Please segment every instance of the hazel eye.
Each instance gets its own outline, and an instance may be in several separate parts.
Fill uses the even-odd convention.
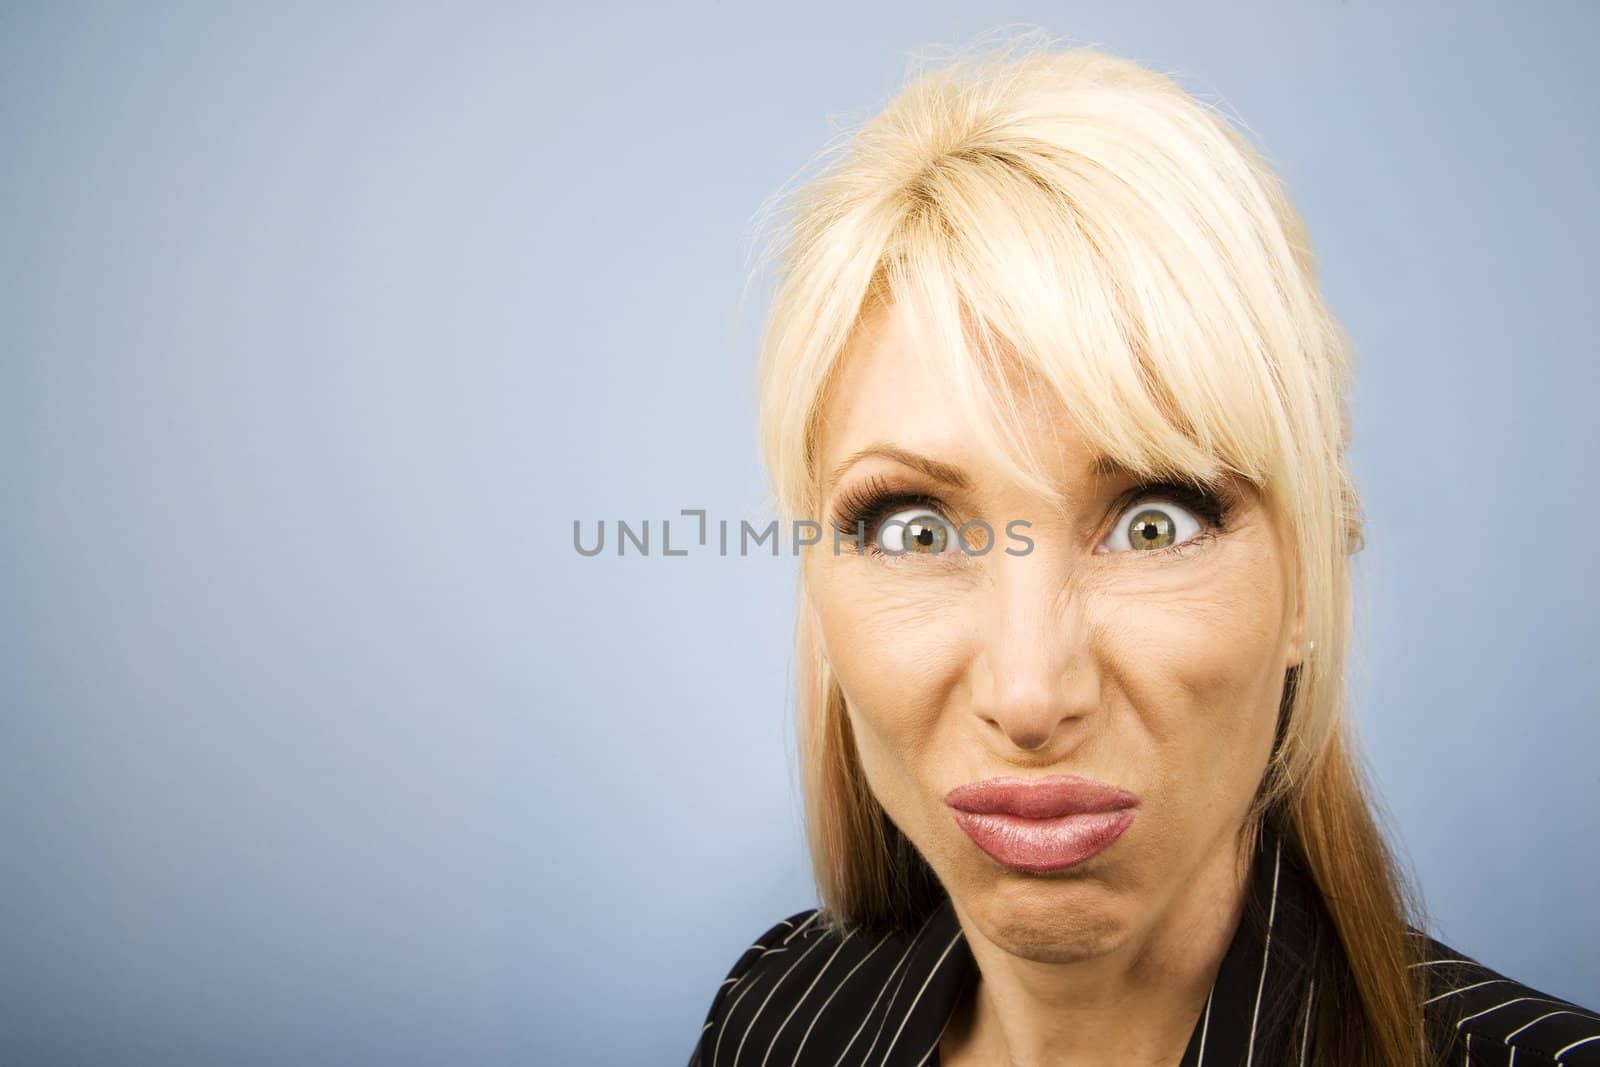
[[[880,549],[887,555],[898,556],[913,554],[926,555],[942,554],[955,549],[955,531],[948,520],[924,507],[899,511],[885,518],[879,527],[876,538]]]
[[[1162,500],[1144,500],[1125,511],[1112,530],[1105,543],[1110,552],[1146,552],[1155,551],[1188,541],[1203,531],[1203,524],[1184,507]]]

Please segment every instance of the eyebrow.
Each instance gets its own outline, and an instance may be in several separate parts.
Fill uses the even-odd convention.
[[[1102,455],[1096,455],[1089,465],[1089,474],[1095,478],[1123,478],[1132,479],[1138,476],[1136,471],[1124,464],[1110,457]]]
[[[875,444],[849,455],[832,472],[831,480],[835,485],[846,471],[861,460],[871,457],[887,458],[916,470],[935,480],[963,490],[970,487],[970,481],[959,467],[926,457],[906,449],[888,444]]]
[[[834,468],[830,482],[835,485],[851,467],[862,460],[871,457],[887,458],[916,470],[935,480],[963,490],[969,489],[972,483],[959,467],[929,458],[912,451],[893,445],[882,443],[869,446],[850,455]],[[1122,464],[1108,456],[1096,455],[1089,465],[1089,473],[1096,478],[1130,476],[1131,472]]]

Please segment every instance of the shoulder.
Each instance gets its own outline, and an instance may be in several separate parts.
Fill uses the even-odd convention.
[[[1420,962],[1414,965],[1424,969],[1427,992],[1424,1008],[1439,1044],[1466,1062],[1514,1062],[1531,1066],[1556,1064],[1580,1067],[1600,1064],[1600,1013],[1534,988],[1489,967],[1462,952],[1415,929],[1411,934],[1420,940]],[[1491,1054],[1504,1055],[1505,1060],[1488,1058]]]
[[[727,1016],[759,982],[760,972],[782,965],[781,957],[791,952],[797,939],[804,944],[809,930],[812,938],[816,937],[821,911],[814,908],[801,911],[780,920],[754,939],[733,964],[713,996],[698,1042],[689,1062],[689,1067],[700,1067],[714,1063],[714,1052],[721,1052],[718,1043],[725,1033]]]
[[[841,930],[822,909],[809,909],[791,915],[768,928],[741,953],[714,994],[688,1067],[740,1067],[744,1064],[833,1062],[859,1039],[862,1048],[875,1036],[867,1022],[894,976],[906,972],[917,936],[895,933],[871,937],[856,929]]]

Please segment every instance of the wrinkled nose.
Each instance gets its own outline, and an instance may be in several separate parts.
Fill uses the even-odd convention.
[[[998,743],[1027,753],[1056,755],[1050,750],[1074,746],[1098,699],[1098,684],[1087,648],[1086,627],[1081,601],[1071,595],[1068,583],[1043,560],[1032,556],[1008,561],[996,567],[977,653],[970,668],[973,711],[984,720]]]

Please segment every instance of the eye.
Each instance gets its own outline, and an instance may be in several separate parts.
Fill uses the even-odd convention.
[[[893,556],[914,555],[936,555],[956,550],[956,532],[951,523],[940,515],[925,508],[914,508],[896,512],[886,517],[878,528],[876,539],[879,547],[885,554]]]
[[[1203,533],[1206,526],[1185,507],[1165,500],[1144,498],[1122,513],[1105,542],[1107,549],[1113,552],[1152,552],[1182,544]]]

